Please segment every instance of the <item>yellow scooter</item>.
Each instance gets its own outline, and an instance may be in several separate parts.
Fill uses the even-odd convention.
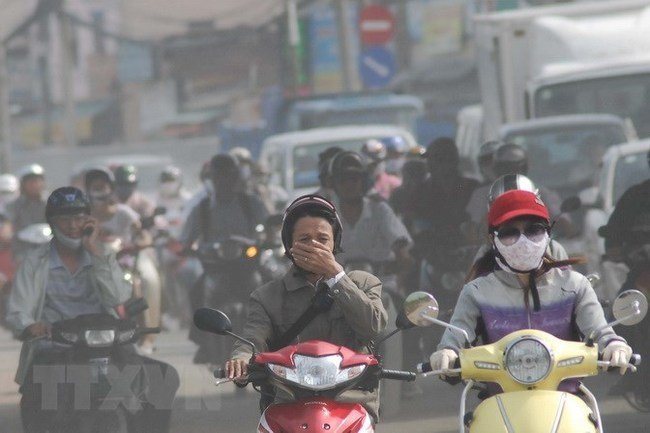
[[[459,375],[466,384],[461,396],[459,419],[459,433],[603,433],[602,422],[596,398],[583,384],[578,385],[583,398],[567,392],[559,391],[558,387],[563,380],[597,375],[600,369],[607,369],[610,363],[598,360],[598,347],[594,342],[601,329],[596,331],[584,342],[563,341],[543,331],[528,329],[514,332],[492,344],[475,347],[470,347],[468,335],[464,330],[438,320],[438,304],[433,296],[425,292],[414,292],[406,300],[404,306],[407,317],[415,326],[425,326],[431,323],[436,323],[464,336],[467,343],[465,348],[460,350],[458,362],[454,369],[431,371],[430,363],[418,364],[418,370],[423,376],[436,375]],[[621,294],[613,303],[613,313],[616,320],[608,325],[634,325],[642,321],[647,313],[648,305],[646,297],[635,289]],[[466,400],[469,392],[478,382],[497,383],[504,391],[485,399],[472,411],[466,412]],[[641,360],[639,355],[633,355],[629,369],[634,373]]]

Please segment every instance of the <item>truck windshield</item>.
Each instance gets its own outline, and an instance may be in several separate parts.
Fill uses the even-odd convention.
[[[539,89],[535,95],[535,111],[536,117],[556,116],[566,114],[601,113],[613,114],[625,119],[629,118],[633,123],[640,137],[650,137],[650,74],[637,74],[632,75],[609,77],[546,86]]]
[[[353,140],[325,142],[308,144],[295,147],[293,151],[293,189],[314,187],[315,190],[319,185],[318,173],[318,155],[329,147],[339,147],[345,150],[360,152],[363,145],[368,139],[373,138],[381,139],[383,137],[370,137],[366,138],[361,138]]]
[[[563,198],[576,194],[581,190],[597,183],[597,175],[602,157],[609,146],[627,141],[622,126],[615,124],[592,124],[559,126],[528,130],[514,131],[504,137],[504,141],[518,144],[527,149],[529,164],[529,177],[540,184],[557,191]]]
[[[618,159],[615,166],[614,173],[613,190],[612,188],[613,198],[612,203],[617,203],[620,198],[626,190],[635,185],[644,181],[650,177],[650,171],[648,168],[647,151],[636,153],[624,156]]]

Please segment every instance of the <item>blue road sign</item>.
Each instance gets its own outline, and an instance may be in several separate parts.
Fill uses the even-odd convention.
[[[382,46],[365,47],[360,53],[359,64],[359,73],[366,88],[375,89],[386,87],[390,82],[394,76],[396,71],[396,65],[395,58],[391,51],[387,48]]]

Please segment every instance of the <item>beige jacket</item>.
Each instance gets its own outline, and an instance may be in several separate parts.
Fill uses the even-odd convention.
[[[376,277],[363,271],[352,271],[332,287],[335,300],[330,310],[315,317],[300,334],[296,340],[303,341],[318,339],[345,346],[356,351],[367,352],[367,347],[371,340],[376,338],[386,328],[387,314],[381,299],[381,281]],[[282,279],[270,282],[254,291],[250,297],[247,321],[244,328],[243,337],[253,342],[259,351],[268,351],[270,343],[289,329],[309,306],[316,289],[293,266]],[[362,403],[376,419],[378,404],[378,392],[368,393],[357,391],[347,391],[340,396],[340,401],[352,401]],[[251,348],[237,341],[232,357],[240,359],[250,359]],[[279,395],[278,400],[285,400]]]

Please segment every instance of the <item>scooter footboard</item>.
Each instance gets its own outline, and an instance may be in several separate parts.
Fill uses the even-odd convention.
[[[317,432],[328,433],[342,432],[365,433],[374,433],[374,428],[371,418],[363,407],[357,403],[344,403],[324,398],[317,398],[272,405],[267,408],[262,415],[258,428],[258,433],[275,433],[279,432],[294,433],[313,433]]]
[[[470,426],[470,433],[506,433],[510,432],[523,433],[597,433],[596,424],[590,419],[591,410],[583,400],[572,394],[556,391],[536,391],[522,391],[499,394],[485,400],[475,409]]]

